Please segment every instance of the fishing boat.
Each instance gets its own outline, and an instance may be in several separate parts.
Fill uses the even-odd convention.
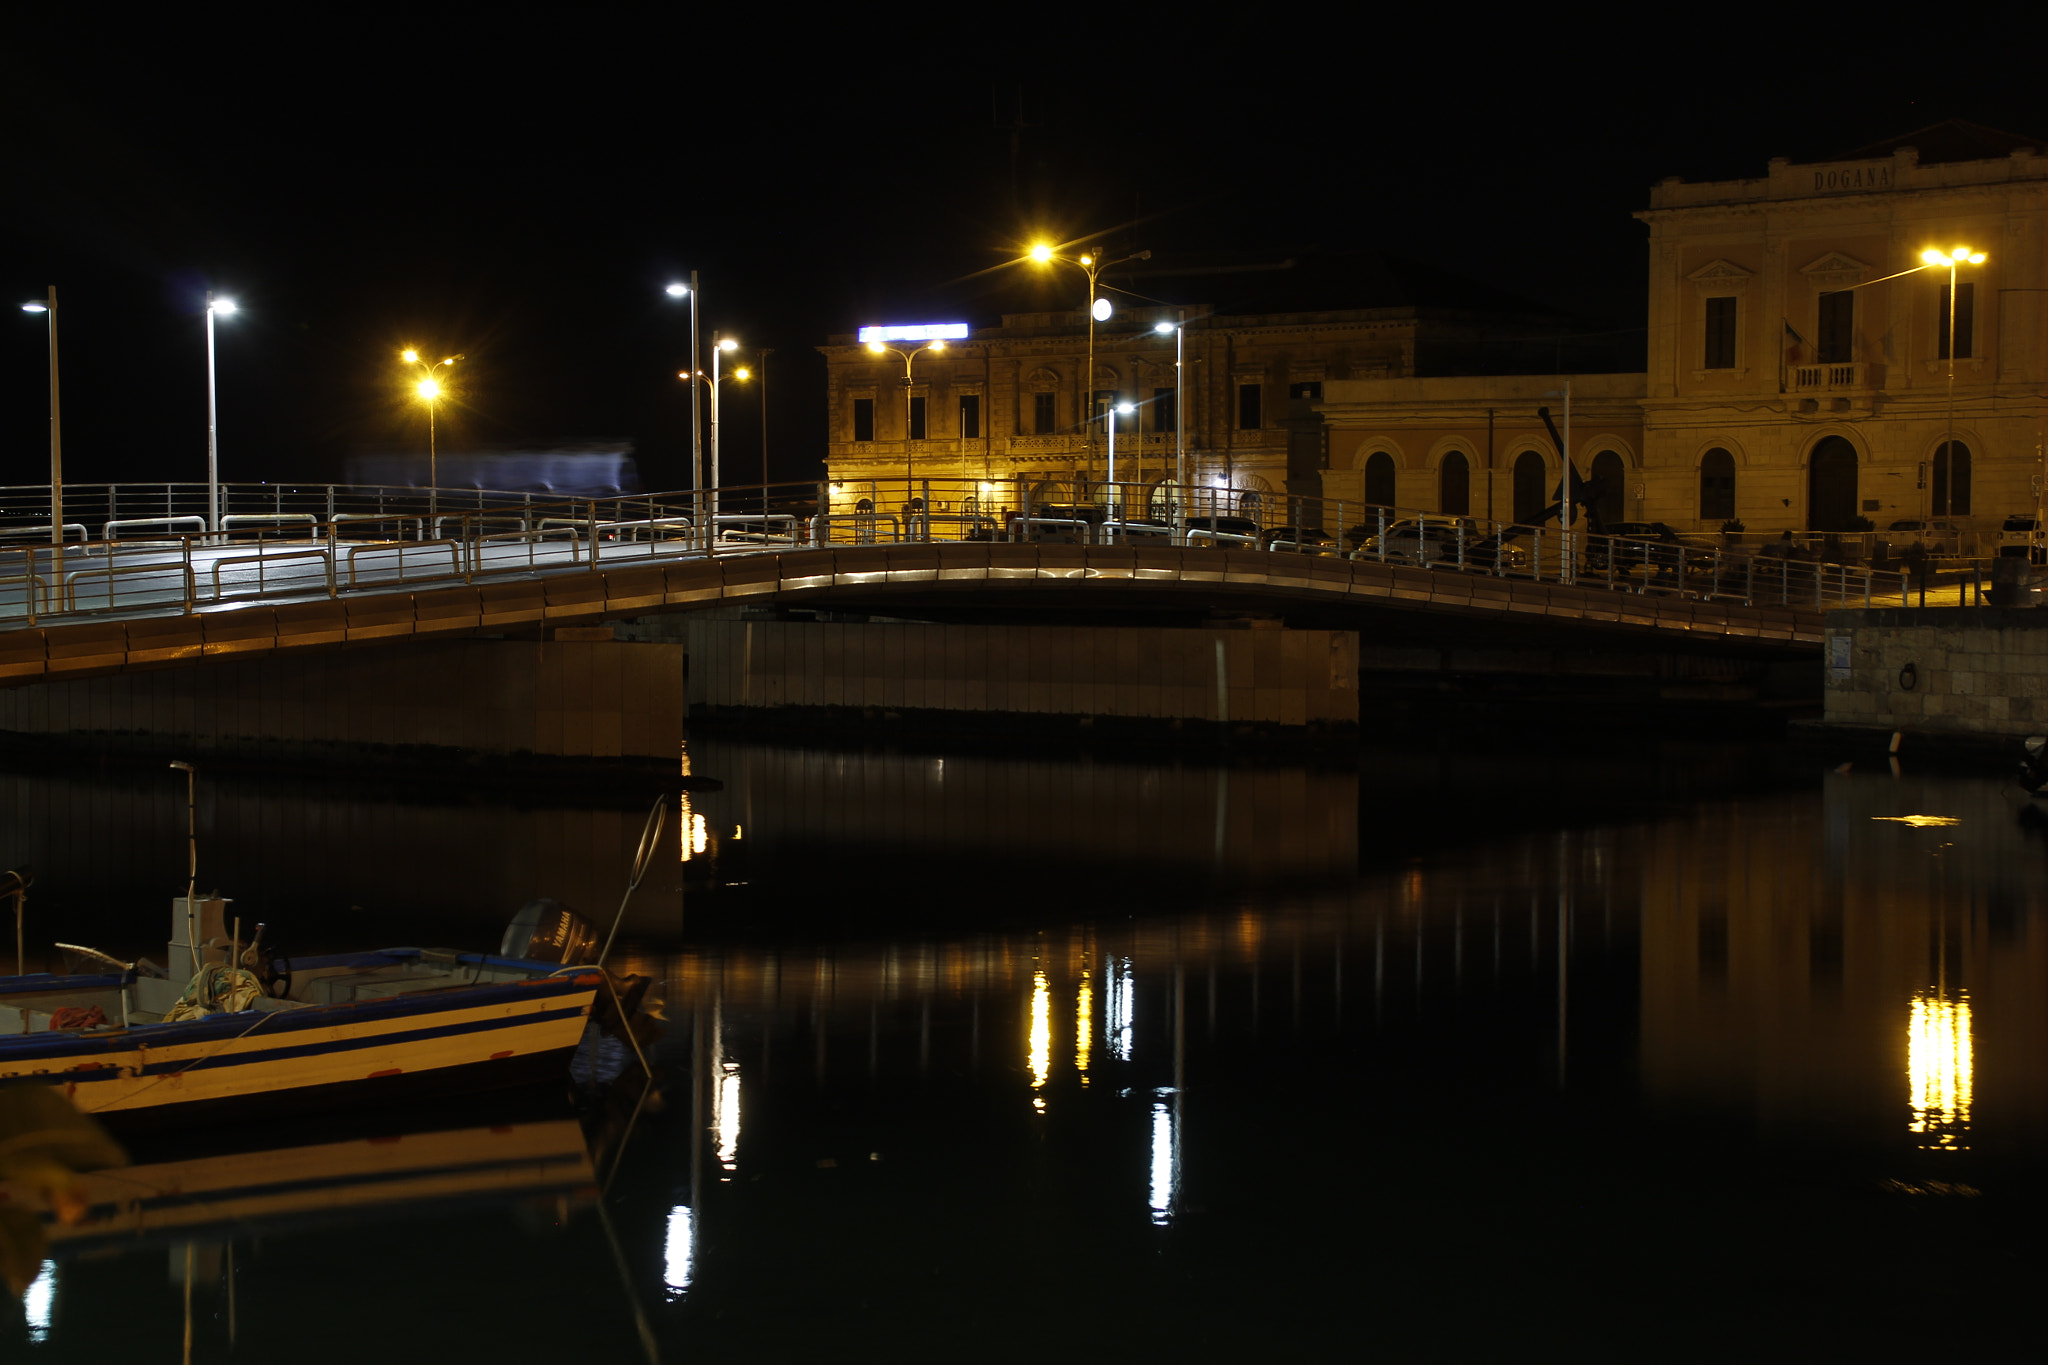
[[[21,973],[21,903],[29,879],[14,871],[0,876],[0,893],[16,900],[17,976],[0,977],[0,1086],[12,1081],[59,1086],[77,1111],[119,1124],[164,1116],[184,1120],[272,1105],[374,1104],[414,1095],[490,1089],[569,1075],[569,1064],[599,1003],[623,1020],[638,999],[630,983],[624,993],[602,967],[629,899],[647,870],[663,824],[663,800],[650,809],[620,907],[602,947],[582,917],[551,900],[532,901],[510,922],[497,954],[406,947],[311,957],[280,957],[264,949],[261,924],[246,941],[225,897],[198,895],[194,768],[182,761],[171,765],[187,774],[188,844],[187,894],[173,900],[167,969],[142,960],[128,963],[88,947],[58,944],[70,960],[93,968],[73,974]]]
[[[89,954],[109,970],[77,975],[38,973],[0,978],[0,1037],[0,1082],[28,1078],[59,1086],[81,1112],[106,1119],[175,1110],[180,1119],[261,1102],[378,1102],[411,1093],[495,1088],[566,1073],[607,976],[601,968],[501,955],[408,947],[313,957],[269,959],[225,925],[227,901],[175,899],[168,971]]]

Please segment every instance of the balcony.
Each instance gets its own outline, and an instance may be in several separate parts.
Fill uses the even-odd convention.
[[[1794,366],[1791,370],[1791,389],[1800,392],[1844,392],[1862,389],[1865,384],[1864,372],[1866,367],[1861,363],[1828,363],[1824,364]]]

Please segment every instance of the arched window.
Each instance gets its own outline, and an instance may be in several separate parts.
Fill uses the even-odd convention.
[[[1809,463],[1809,529],[1826,532],[1850,530],[1857,519],[1858,463],[1854,446],[1843,436],[1827,436],[1814,446]]]
[[[1932,470],[1932,512],[1933,516],[1968,515],[1971,511],[1972,456],[1968,446],[1959,442],[1945,442],[1937,449]]]
[[[1513,520],[1515,524],[1531,525],[1549,503],[1545,493],[1546,464],[1542,455],[1535,450],[1527,450],[1516,457],[1512,470],[1513,490]]]
[[[1470,511],[1470,469],[1468,460],[1462,452],[1452,451],[1444,456],[1440,466],[1439,512],[1448,515],[1468,515]]]
[[[1262,495],[1256,491],[1243,492],[1239,500],[1239,514],[1246,517],[1257,518],[1260,514],[1262,503]]]
[[[1589,510],[1603,527],[1618,523],[1625,519],[1626,468],[1621,456],[1612,450],[1603,450],[1595,455],[1590,466]]]
[[[1732,454],[1726,449],[1717,447],[1708,450],[1701,458],[1700,470],[1699,518],[1703,521],[1726,521],[1736,517],[1735,480],[1735,463]]]
[[[1369,455],[1365,466],[1364,497],[1367,504],[1390,507],[1396,505],[1396,465],[1393,457],[1384,450]]]

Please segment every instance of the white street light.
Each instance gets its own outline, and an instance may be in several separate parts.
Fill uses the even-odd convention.
[[[50,458],[51,542],[60,561],[57,567],[60,573],[63,540],[61,438],[57,312],[58,301],[56,288],[48,286],[46,301],[22,304],[23,312],[45,314],[47,319],[50,423]]]
[[[228,316],[238,312],[238,306],[232,298],[219,297],[209,291],[207,295],[205,329],[208,397],[207,420],[208,496],[206,520],[208,531],[218,532],[220,517],[220,495],[218,473],[216,362],[214,336],[214,320],[216,316]]]
[[[1109,299],[1101,297],[1096,297],[1091,304],[1091,314],[1096,321],[1107,321],[1112,317],[1113,307]]]
[[[1128,401],[1114,403],[1107,416],[1108,436],[1108,481],[1111,486],[1113,497],[1120,499],[1121,495],[1117,488],[1116,447],[1116,433],[1119,415],[1129,415],[1135,412],[1135,405]],[[1118,519],[1122,519],[1120,511]]]
[[[1186,484],[1185,456],[1184,347],[1186,318],[1185,309],[1180,309],[1174,322],[1155,323],[1154,332],[1161,334],[1173,333],[1176,343],[1175,393],[1176,453],[1175,493],[1170,514],[1174,529],[1173,540],[1176,544],[1185,542],[1181,533],[1182,517],[1181,504]]]
[[[692,270],[688,284],[677,282],[665,286],[665,293],[672,298],[688,298],[690,310],[690,374],[694,376],[700,373],[698,306],[699,293],[698,272]],[[692,410],[692,489],[701,491],[704,485],[701,397],[696,382],[691,383]]]

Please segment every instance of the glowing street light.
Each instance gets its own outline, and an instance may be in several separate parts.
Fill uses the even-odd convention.
[[[459,354],[430,363],[423,360],[418,349],[408,348],[401,352],[402,362],[419,368],[422,377],[414,384],[415,395],[426,404],[429,416],[430,464],[429,516],[438,511],[438,476],[436,414],[438,403],[446,394],[446,388],[438,376],[438,371],[467,357]]]
[[[233,299],[216,295],[209,291],[206,298],[206,316],[205,331],[208,393],[207,428],[208,483],[207,526],[209,531],[219,531],[220,497],[218,470],[216,365],[214,334],[215,316],[231,316],[239,310]]]
[[[1112,409],[1107,418],[1108,434],[1108,481],[1114,490],[1117,484],[1116,451],[1116,433],[1119,415],[1128,416],[1136,411],[1134,403],[1123,401],[1113,405]],[[1122,520],[1122,514],[1119,510],[1117,519]]]
[[[947,345],[945,337],[934,337],[908,353],[886,344],[882,336],[894,332],[927,333],[939,329],[935,327],[912,328],[862,329],[872,334],[865,348],[875,355],[894,354],[904,359],[905,371],[902,382],[905,398],[905,458],[906,502],[914,500],[912,429],[913,380],[912,369],[915,358],[926,351],[943,352]],[[966,330],[963,326],[960,330],[964,335]]]
[[[1955,410],[1954,387],[1956,350],[1955,337],[1958,306],[1956,270],[1963,265],[1982,265],[1987,259],[1987,254],[1965,246],[1957,246],[1948,251],[1930,248],[1922,252],[1923,268],[1945,269],[1948,273],[1946,335],[1946,389],[1947,411],[1944,444],[1947,457],[1942,470],[1946,483],[1942,491],[1942,515],[1954,516],[1953,495],[1958,454],[1955,436]]]
[[[702,381],[710,386],[711,403],[710,420],[711,451],[710,470],[710,525],[715,529],[718,512],[721,475],[720,410],[720,396],[723,380],[727,377],[743,382],[751,378],[751,371],[745,367],[738,368],[728,377],[722,373],[722,359],[739,348],[739,342],[731,336],[717,339],[712,349],[712,371],[708,376],[699,370],[678,372],[678,378]],[[693,412],[695,408],[696,384],[692,382]]]
[[[1173,543],[1182,543],[1181,528],[1182,511],[1180,506],[1186,484],[1185,453],[1184,350],[1186,310],[1180,309],[1174,322],[1159,322],[1153,327],[1156,334],[1173,334],[1176,345],[1174,416],[1176,425],[1175,495],[1169,514],[1174,526]]]
[[[1088,416],[1085,432],[1086,459],[1092,467],[1094,429],[1095,323],[1109,320],[1113,311],[1110,301],[1099,296],[1098,279],[1105,268],[1135,260],[1148,260],[1152,252],[1144,250],[1113,261],[1102,261],[1099,251],[1091,251],[1072,258],[1060,256],[1056,248],[1039,242],[1028,249],[1027,258],[1036,264],[1047,265],[1056,263],[1073,264],[1087,275],[1089,293],[1087,354],[1084,393]]]
[[[25,313],[46,315],[50,401],[50,494],[51,504],[50,529],[53,552],[61,562],[63,541],[61,441],[57,313],[58,300],[55,285],[48,286],[46,301],[24,303],[21,307]]]
[[[698,307],[699,293],[698,272],[692,270],[687,284],[672,281],[663,291],[672,299],[688,298],[690,313],[690,375],[700,374]],[[698,386],[693,382],[691,386],[692,410],[692,489],[703,489],[703,427]]]

